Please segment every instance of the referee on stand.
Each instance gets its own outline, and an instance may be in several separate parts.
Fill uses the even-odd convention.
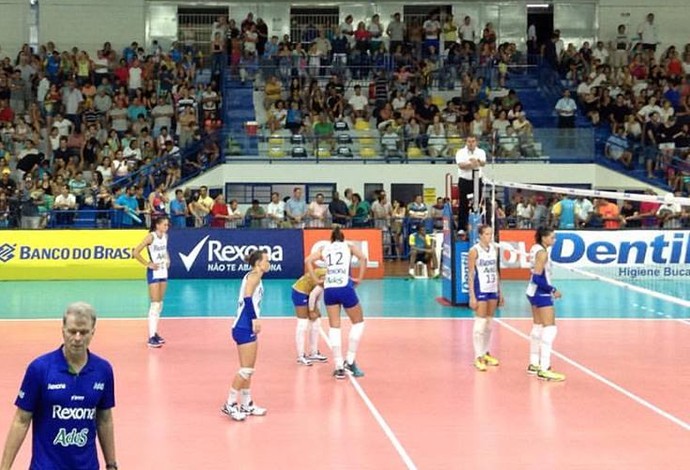
[[[470,206],[467,196],[474,193],[474,182],[473,178],[477,178],[479,182],[479,192],[478,197],[480,201],[482,197],[482,168],[486,163],[486,155],[485,151],[477,147],[477,140],[476,136],[469,136],[466,141],[466,146],[458,150],[455,158],[458,168],[459,208],[459,228],[464,231],[468,230],[468,222]]]

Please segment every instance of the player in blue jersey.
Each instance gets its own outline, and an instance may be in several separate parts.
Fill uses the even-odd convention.
[[[356,352],[364,330],[363,311],[354,287],[364,278],[368,261],[363,252],[358,248],[345,242],[345,238],[340,228],[336,226],[332,231],[330,239],[331,243],[324,247],[310,254],[305,261],[309,273],[315,283],[319,282],[314,266],[317,261],[324,261],[326,266],[326,273],[324,281],[324,301],[329,319],[329,338],[334,357],[335,369],[333,374],[335,378],[342,379],[346,377],[345,372],[349,372],[353,377],[363,377],[364,373],[355,362]],[[341,307],[344,308],[352,324],[349,335],[348,352],[344,361],[342,354],[340,320]],[[350,276],[351,261],[353,256],[357,257],[359,265],[358,277],[353,279]]]
[[[240,368],[233,380],[227,401],[220,410],[235,421],[243,421],[248,416],[264,416],[268,410],[257,406],[252,401],[250,389],[252,376],[254,372],[257,355],[257,335],[261,332],[260,315],[261,303],[264,291],[262,283],[262,276],[271,269],[268,254],[265,250],[255,250],[244,260],[251,266],[251,271],[244,276],[240,288],[237,311],[232,330],[232,336],[237,345],[239,357]],[[237,402],[240,397],[242,402]]]
[[[478,228],[479,240],[470,250],[468,254],[468,269],[469,305],[475,314],[473,330],[474,362],[475,368],[480,371],[486,371],[488,366],[499,366],[499,361],[489,353],[492,320],[498,306],[503,304],[503,298],[500,291],[499,266],[498,267],[499,257],[498,248],[493,241],[493,229],[487,225],[482,225]]]
[[[150,301],[150,305],[148,313],[148,346],[152,348],[159,348],[165,343],[165,339],[158,334],[158,325],[163,308],[163,301],[167,287],[168,271],[170,260],[167,248],[169,224],[170,225],[168,216],[160,216],[153,221],[152,230],[134,250],[133,255],[137,260],[147,268],[147,278]],[[148,253],[148,260],[141,255],[145,247]]]
[[[28,367],[15,403],[17,409],[8,434],[0,465],[1,470],[10,470],[31,424],[33,428],[31,470],[48,469],[65,469],[96,470],[100,469],[96,445],[98,439],[108,470],[117,470],[112,409],[115,405],[114,396],[114,379],[112,367],[107,361],[90,352],[88,348],[95,332],[96,314],[92,306],[78,301],[69,305],[63,317],[63,345],[58,349],[35,359]]]
[[[530,257],[532,268],[526,293],[531,306],[533,321],[533,325],[530,335],[530,363],[527,369],[528,374],[535,375],[542,380],[553,381],[565,381],[565,375],[551,370],[551,354],[554,340],[557,334],[557,329],[555,322],[554,299],[560,298],[561,294],[551,283],[551,266],[550,255],[548,249],[555,243],[555,233],[550,229],[541,227],[537,230],[535,237],[536,244],[531,248]]]

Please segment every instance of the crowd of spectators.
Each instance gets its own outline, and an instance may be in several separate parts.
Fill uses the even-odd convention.
[[[207,131],[218,128],[221,99],[216,82],[199,73],[204,66],[196,52],[174,45],[166,52],[156,43],[148,50],[134,42],[119,52],[107,41],[94,57],[76,47],[62,51],[51,41],[35,50],[25,44],[15,58],[5,57],[0,64],[0,225],[33,228],[47,224],[51,209],[69,210],[80,209],[105,210],[113,207],[118,189],[112,184],[133,186],[132,191],[142,190],[147,195],[155,187],[171,188],[183,175],[199,170],[218,159],[219,149],[213,141],[199,142]],[[187,160],[179,159],[180,148],[196,144],[200,150]]]
[[[659,29],[651,12],[635,31],[629,31],[624,24],[618,27],[616,36],[609,41],[599,41],[593,45],[585,41],[579,49],[572,43],[564,45],[557,30],[545,47],[545,59],[567,80],[577,95],[577,107],[593,125],[603,130],[603,153],[626,169],[643,168],[648,178],[665,181],[671,190],[687,193],[690,188],[690,71],[690,43],[679,50],[673,45],[658,51]],[[568,113],[568,106],[557,106],[558,114]],[[573,127],[574,121],[564,123],[564,127]]]
[[[614,201],[603,198],[574,197],[562,195],[553,195],[548,197],[543,194],[518,191],[513,193],[505,209],[498,217],[501,225],[508,228],[530,229],[543,226],[559,229],[659,229],[690,228],[690,208],[681,206],[671,200],[663,202],[650,202],[623,201],[620,205]],[[654,191],[650,189],[645,194],[655,195]],[[676,192],[674,196],[681,196],[681,192]]]
[[[451,159],[469,134],[483,137],[486,147],[492,147],[494,134],[500,138],[497,151],[500,156],[513,157],[529,152],[532,130],[516,94],[504,88],[508,65],[523,61],[514,43],[499,43],[492,23],[480,29],[468,15],[457,23],[451,14],[432,13],[422,22],[415,19],[406,24],[397,13],[386,26],[377,15],[356,25],[349,14],[341,24],[309,24],[298,38],[271,36],[265,23],[249,14],[239,26],[221,16],[213,26],[214,48],[220,58],[223,50],[229,51],[231,71],[242,79],[256,79],[265,92],[264,109],[258,114],[265,115],[265,128],[278,140],[289,141],[293,134],[316,142],[313,147],[327,153],[352,154],[353,147],[370,147],[377,154],[387,157],[424,156]],[[446,90],[450,100],[434,95],[431,90]]]

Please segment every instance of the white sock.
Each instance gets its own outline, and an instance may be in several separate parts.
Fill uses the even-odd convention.
[[[348,364],[352,364],[355,360],[356,353],[364,330],[365,325],[363,321],[352,325],[349,335],[349,339],[348,350],[346,358]]]
[[[305,340],[306,332],[309,320],[305,318],[298,318],[297,321],[295,339],[296,343],[297,357],[299,358],[305,355]]]
[[[241,396],[242,402],[240,403],[244,406],[247,406],[251,404],[251,402],[252,402],[250,389],[246,388],[248,389],[243,389],[239,392],[241,392]]]
[[[487,316],[486,320],[486,324],[484,329],[482,351],[483,349],[483,355],[488,353],[490,348],[490,342],[492,327],[492,318]]]
[[[228,405],[232,405],[237,403],[238,394],[239,394],[238,390],[231,388],[228,396],[227,403]]]
[[[537,366],[540,364],[540,350],[542,334],[543,326],[540,324],[534,324],[530,333],[530,364]]]
[[[318,345],[320,333],[320,321],[321,320],[318,319],[310,321],[309,336],[309,350],[311,355],[318,354]]]
[[[484,350],[485,344],[485,331],[487,327],[488,319],[480,317],[475,317],[473,327],[473,342],[475,359],[476,358],[483,356],[485,352]]]
[[[553,343],[557,334],[557,326],[553,325],[544,326],[542,330],[541,341],[540,364],[541,370],[548,370],[551,366],[551,355]]]
[[[148,334],[149,338],[153,337],[157,333],[157,329],[160,311],[161,306],[161,302],[151,302],[150,307],[148,313]]]
[[[333,353],[335,366],[336,369],[343,369],[343,360],[341,342],[341,329],[331,327],[329,330],[329,340],[331,344],[331,348]]]

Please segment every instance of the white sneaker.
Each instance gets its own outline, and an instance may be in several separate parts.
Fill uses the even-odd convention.
[[[244,421],[247,415],[246,414],[237,403],[232,404],[230,405],[226,403],[221,409],[221,412],[228,416],[232,419],[236,421]]]
[[[321,354],[318,350],[314,353],[310,354],[307,356],[307,360],[314,362],[327,362],[328,359],[326,355]]]
[[[312,366],[312,361],[308,358],[305,356],[301,356],[297,358],[297,364],[307,366]]]
[[[267,413],[267,409],[256,406],[251,402],[247,405],[241,405],[241,412],[247,416],[265,416]]]
[[[413,277],[415,276],[415,272],[414,268],[410,268],[409,270],[409,274],[412,278]]]

